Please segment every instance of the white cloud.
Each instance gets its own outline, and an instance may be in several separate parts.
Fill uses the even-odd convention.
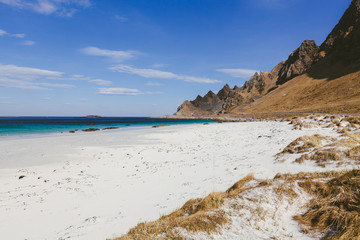
[[[56,11],[57,9],[56,5],[53,3],[46,0],[39,0],[41,1],[36,1],[38,2],[31,5],[33,6],[31,6],[33,10],[39,13],[48,15]]]
[[[81,52],[87,55],[97,56],[101,56],[110,58],[114,60],[119,60],[121,61],[133,58],[137,55],[139,54],[139,52],[130,50],[126,51],[112,50],[105,49],[101,49],[96,47],[88,47],[81,49]]]
[[[145,85],[150,86],[162,86],[163,84],[156,82],[155,82],[150,81],[145,84]]]
[[[29,9],[35,12],[46,15],[56,13],[61,16],[71,17],[76,11],[76,8],[81,7],[86,8],[91,6],[92,4],[90,0],[0,0],[0,3],[6,4],[13,7],[20,9]]]
[[[99,88],[97,94],[108,95],[129,95],[134,96],[148,94],[162,94],[162,92],[143,92],[137,89],[121,88]]]
[[[20,7],[21,5],[21,0],[0,0],[1,3],[7,4],[11,6],[15,6]]]
[[[129,19],[123,16],[121,16],[117,14],[113,17],[115,17],[115,19],[119,20],[121,22],[127,22],[128,20]]]
[[[19,38],[24,38],[25,36],[25,34],[13,34],[9,33],[4,30],[0,29],[0,36],[5,36]]]
[[[6,65],[0,64],[0,86],[5,87],[25,89],[31,89],[44,90],[49,88],[47,87],[62,88],[71,88],[76,86],[66,84],[62,84],[42,82],[38,82],[38,80],[44,79],[48,80],[52,78],[56,79],[62,76],[64,74],[61,72],[53,71],[34,68],[25,67],[21,67],[13,65]]]
[[[108,95],[140,95],[141,93],[142,92],[137,89],[121,88],[99,88],[97,93],[99,94]]]
[[[44,97],[42,98],[41,99],[41,100],[48,101],[52,100],[52,98],[50,97]]]
[[[58,15],[64,17],[69,17],[69,18],[73,16],[78,10],[73,8],[71,9],[64,9],[59,12]]]
[[[252,76],[256,73],[254,72],[258,72],[257,70],[247,69],[217,69],[218,72],[220,72],[224,73],[233,77],[242,78],[247,78]]]
[[[71,77],[53,78],[58,80],[73,81],[87,81],[94,84],[99,85],[108,86],[112,84],[112,82],[108,80],[98,79],[93,79],[89,77],[83,76],[85,75],[76,74],[74,75],[69,76]]]
[[[59,80],[75,81],[89,81],[92,79],[89,77],[87,77],[83,75],[73,75],[69,77],[56,78]]]
[[[108,86],[112,84],[112,82],[107,80],[97,79],[92,79],[94,80],[89,80],[89,82],[94,83],[97,85],[99,85]]]
[[[30,80],[41,77],[59,77],[63,75],[63,73],[62,72],[52,71],[34,68],[26,67],[21,67],[13,65],[4,65],[0,64],[0,77],[4,77],[19,78],[23,79]]]
[[[25,34],[9,34],[9,36],[17,38],[24,38],[25,36]]]
[[[33,41],[27,40],[23,42],[23,45],[30,46],[35,44],[35,42]]]
[[[182,80],[187,82],[208,83],[220,83],[221,81],[213,79],[200,77],[196,77],[183,75],[176,74],[169,72],[152,69],[147,69],[135,68],[125,65],[120,64],[109,68],[111,70],[130,74],[134,74],[143,77],[148,78],[169,79],[173,79]]]
[[[68,84],[64,84],[48,83],[36,83],[37,85],[42,86],[48,87],[63,88],[75,88],[75,86],[73,85]]]

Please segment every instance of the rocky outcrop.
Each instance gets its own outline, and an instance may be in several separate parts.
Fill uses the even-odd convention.
[[[320,50],[315,41],[311,40],[305,40],[300,47],[295,50],[289,57],[279,72],[279,76],[277,81],[277,85],[283,84],[289,80],[304,73],[309,69],[310,69],[314,62],[318,59]]]
[[[349,8],[348,8],[339,22],[328,36],[320,48],[321,54],[323,58],[332,54],[339,60],[350,61],[355,61],[359,60],[360,56],[360,48],[359,44],[360,40],[360,0],[353,0]]]

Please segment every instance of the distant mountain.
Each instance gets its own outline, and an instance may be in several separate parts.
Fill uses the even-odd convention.
[[[182,117],[196,117],[227,114],[277,112],[296,112],[300,111],[317,112],[333,112],[360,113],[360,0],[353,0],[341,19],[319,48],[313,40],[305,40],[288,58],[285,62],[281,62],[268,72],[255,73],[242,87],[231,88],[226,84],[216,95],[210,90],[204,97],[198,96],[194,101],[186,101],[179,106],[175,116]]]

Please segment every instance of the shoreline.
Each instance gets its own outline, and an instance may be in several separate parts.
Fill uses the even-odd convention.
[[[175,115],[177,114],[154,117],[152,118],[176,119],[199,119],[216,121],[231,122],[240,122],[263,121],[286,121],[287,118],[317,116],[356,116],[354,117],[360,116],[360,113],[342,113],[320,112],[271,112],[267,113],[247,113],[231,114],[213,115],[193,116]]]
[[[273,178],[278,172],[323,171],[329,170],[312,164],[296,165],[289,163],[274,163],[274,155],[297,137],[319,133],[332,136],[336,135],[331,129],[321,128],[295,130],[286,122],[259,122],[199,124],[178,125],[161,128],[152,128],[129,131],[109,131],[31,139],[21,139],[10,141],[0,141],[0,149],[7,149],[0,154],[0,160],[13,164],[13,168],[6,168],[3,162],[0,171],[0,184],[4,186],[0,195],[0,221],[5,223],[0,228],[4,238],[19,239],[57,239],[61,238],[80,239],[102,239],[118,237],[140,222],[154,220],[163,214],[167,214],[179,207],[191,198],[202,197],[213,191],[224,191],[235,182],[250,173],[261,179]],[[21,165],[33,161],[29,166]]]
[[[2,133],[0,131],[0,141],[3,139],[20,138],[39,137],[51,135],[51,134],[56,135],[64,135],[83,134],[87,132],[94,132],[113,131],[117,130],[120,131],[124,131],[134,129],[138,129],[155,127],[162,126],[186,125],[197,124],[202,124],[207,122],[163,122],[155,122],[133,123],[128,123],[119,125],[109,124],[94,124],[80,125],[76,127],[72,127],[61,129],[57,129],[55,130],[51,128],[47,129],[43,131],[36,131],[30,132],[28,131],[24,132],[20,132],[8,134]],[[192,119],[195,120],[204,120],[202,119]],[[184,120],[191,120],[189,119],[181,119]]]

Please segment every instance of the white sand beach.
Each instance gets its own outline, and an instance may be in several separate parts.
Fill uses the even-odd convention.
[[[312,128],[301,130],[295,130],[286,122],[240,122],[238,123],[221,123],[169,126],[165,127],[69,134],[50,134],[41,136],[21,138],[0,138],[0,230],[2,239],[26,240],[53,239],[104,239],[120,236],[140,222],[154,220],[182,206],[190,198],[203,197],[213,191],[223,191],[251,172],[259,179],[273,178],[276,173],[296,173],[302,171],[322,171],[332,169],[319,167],[312,163],[294,164],[287,162],[275,162],[274,155],[299,136],[319,133],[323,135],[336,136],[335,132],[329,128]],[[287,216],[292,229],[297,228],[296,222],[291,222],[291,216]]]

